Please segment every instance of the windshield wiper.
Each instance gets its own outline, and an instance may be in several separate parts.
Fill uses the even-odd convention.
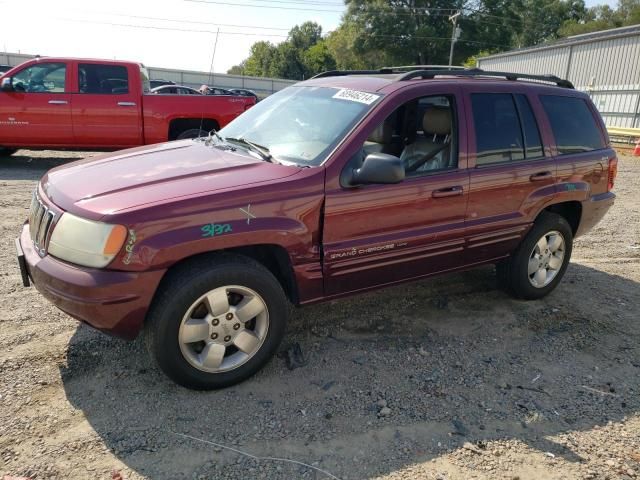
[[[236,138],[230,137],[226,137],[224,140],[238,143],[246,146],[252,151],[258,154],[264,160],[271,163],[275,163],[273,156],[269,153],[269,149],[263,146],[254,143],[242,137]]]

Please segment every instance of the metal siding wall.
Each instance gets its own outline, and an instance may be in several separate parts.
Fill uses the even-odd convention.
[[[256,77],[250,77],[215,73],[211,75],[206,72],[182,71],[178,70],[150,67],[148,68],[151,79],[159,79],[170,80],[180,84],[192,87],[197,88],[204,84],[208,84],[223,88],[247,88],[263,95],[272,93],[287,87],[297,82],[296,81]]]
[[[640,36],[633,36],[575,45],[573,47],[573,56],[569,78],[579,89],[584,90],[589,86],[600,90],[613,89],[619,90],[640,89]]]
[[[573,44],[544,50],[516,52],[510,55],[483,58],[478,60],[478,67],[488,70],[509,71],[519,73],[544,74],[550,73],[571,80],[578,89],[588,92],[607,125],[611,126],[640,128],[640,83],[640,34],[618,38],[600,39],[590,42]]]
[[[564,78],[566,74],[570,51],[568,47],[561,47],[552,49],[537,51],[492,58],[493,57],[482,58],[478,60],[479,67],[486,70],[505,71],[528,74],[552,74]]]

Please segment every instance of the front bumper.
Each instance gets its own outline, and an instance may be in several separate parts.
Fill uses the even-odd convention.
[[[29,233],[28,224],[25,224],[16,245],[19,261],[25,284],[31,279],[39,292],[48,300],[61,310],[73,317],[107,333],[127,339],[135,338],[143,326],[145,316],[158,285],[166,270],[158,270],[142,272],[126,272],[87,268],[76,266],[60,261],[49,255],[41,258],[34,249]],[[23,261],[20,260],[20,252],[23,252]]]
[[[600,194],[591,196],[588,200],[582,202],[582,213],[578,229],[574,237],[580,236],[591,230],[604,216],[614,203],[616,195],[612,192],[607,192]]]

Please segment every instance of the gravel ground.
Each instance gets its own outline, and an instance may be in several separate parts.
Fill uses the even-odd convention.
[[[613,479],[640,478],[640,197],[640,160],[621,157],[617,185],[618,201],[598,228],[576,242],[571,266],[559,288],[543,301],[517,302],[496,289],[493,268],[485,267],[295,311],[283,348],[299,343],[307,364],[289,371],[283,358],[276,358],[252,380],[219,392],[192,392],[174,385],[154,368],[139,342],[123,342],[79,324],[46,302],[34,289],[21,287],[12,244],[26,215],[34,185],[47,169],[86,154],[78,153],[20,151],[14,158],[0,158],[0,476],[23,476],[35,479],[325,479]],[[259,457],[276,457],[300,461],[310,466]]]

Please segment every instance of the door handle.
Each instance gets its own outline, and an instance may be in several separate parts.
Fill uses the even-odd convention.
[[[118,106],[136,106],[136,103],[134,102],[124,101],[120,101],[122,102],[118,102]]]
[[[49,100],[48,102],[49,104],[58,105],[67,105],[68,103],[68,101],[64,100]]]
[[[551,179],[553,176],[551,172],[547,171],[543,172],[541,172],[534,174],[530,175],[530,181],[534,182],[535,181],[541,181]]]
[[[463,194],[463,186],[453,186],[449,187],[440,189],[432,191],[432,198],[441,198],[446,197],[459,196]]]

